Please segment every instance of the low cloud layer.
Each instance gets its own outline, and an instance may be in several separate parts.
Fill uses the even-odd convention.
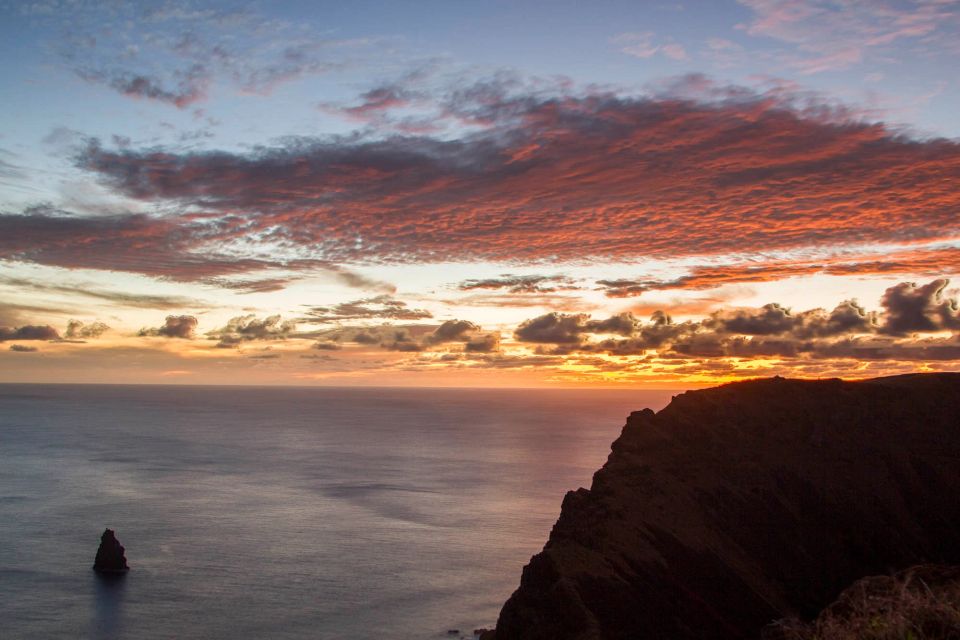
[[[274,315],[260,319],[253,314],[231,318],[224,327],[206,333],[209,338],[218,340],[217,347],[226,348],[234,347],[244,342],[268,340],[284,340],[294,335],[296,331],[296,323],[292,321],[283,321],[280,315]]]
[[[441,344],[449,342],[464,341],[470,335],[480,330],[479,326],[471,322],[463,320],[450,320],[443,323],[431,334],[427,337],[425,341],[430,344]]]
[[[603,320],[593,320],[586,314],[567,314],[552,312],[521,323],[515,331],[515,336],[518,341],[531,343],[567,345],[580,343],[587,334],[614,334],[630,336],[636,332],[637,322],[631,313],[622,313]]]
[[[73,340],[98,338],[111,328],[104,323],[97,321],[87,324],[77,320],[70,320],[64,334],[64,338]]]
[[[141,329],[138,335],[142,337],[160,337],[186,339],[193,339],[198,322],[197,317],[186,315],[180,316],[167,316],[163,325],[156,328],[147,328]]]
[[[450,320],[443,323],[423,339],[423,343],[426,347],[451,343],[461,343],[466,352],[487,353],[498,351],[500,347],[500,334],[493,332],[485,333],[479,325],[465,320]]]
[[[943,296],[949,281],[941,279],[926,284],[902,283],[889,288],[880,301],[882,310],[877,313],[867,311],[854,300],[843,301],[830,311],[819,309],[797,312],[774,302],[757,308],[721,309],[696,322],[675,323],[664,312],[656,312],[647,323],[627,313],[596,321],[585,314],[550,313],[527,321],[518,326],[514,335],[518,342],[538,345],[553,354],[602,353],[613,355],[643,355],[652,350],[663,356],[672,354],[701,358],[730,357],[792,357],[927,360],[951,360],[960,358],[960,312],[957,300]],[[943,337],[943,332],[955,332],[951,337]]]
[[[437,325],[421,325],[368,327],[353,331],[340,331],[333,337],[362,345],[371,346],[376,345],[392,351],[411,352],[434,351],[449,352],[451,349],[477,353],[490,353],[500,350],[500,335],[496,332],[486,332],[480,325],[464,320],[449,320]]]
[[[59,334],[56,329],[48,325],[25,325],[18,327],[0,327],[0,342],[19,340],[25,341],[44,340],[56,340],[60,338]]]
[[[915,332],[931,332],[947,330],[960,330],[960,315],[957,299],[945,299],[943,293],[949,283],[948,279],[939,279],[922,286],[911,283],[904,283],[887,289],[881,302],[886,312],[885,316],[884,331],[893,335],[904,335]]]
[[[87,324],[77,320],[70,320],[62,337],[57,329],[49,325],[25,325],[17,327],[0,326],[0,342],[11,341],[46,341],[69,342],[82,342],[88,339],[97,338],[110,329],[107,325],[98,321]],[[23,350],[18,348],[13,350]]]

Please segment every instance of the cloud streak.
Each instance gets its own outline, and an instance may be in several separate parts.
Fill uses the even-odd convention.
[[[115,2],[108,5],[71,3],[33,16],[56,29],[56,41],[51,47],[59,52],[62,63],[84,81],[104,86],[124,96],[152,101],[184,110],[206,100],[211,87],[217,85],[242,94],[266,95],[282,84],[308,76],[344,69],[357,62],[358,52],[369,48],[376,41],[364,39],[333,39],[303,23],[271,18],[247,8],[237,9],[201,8],[175,2],[165,3]]]
[[[73,269],[77,268],[127,272],[178,281],[198,282],[248,293],[263,293],[282,289],[297,276],[249,278],[236,279],[247,274],[275,271],[292,271],[300,274],[321,273],[348,287],[393,293],[393,285],[369,278],[328,260],[292,257],[284,261],[265,248],[254,258],[250,249],[239,255],[235,248],[226,248],[225,243],[238,242],[257,249],[251,234],[257,233],[245,220],[232,215],[166,216],[128,213],[87,217],[41,204],[19,213],[0,212],[0,259]],[[0,282],[14,286],[86,296],[124,305],[145,308],[172,308],[204,304],[199,301],[180,296],[162,296],[147,294],[128,294],[92,287],[72,288],[4,277]]]
[[[686,275],[673,279],[637,278],[605,279],[596,281],[598,288],[611,298],[626,298],[639,296],[650,291],[683,289],[696,290],[710,289],[731,284],[770,282],[783,279],[821,274],[844,276],[871,275],[899,275],[934,276],[945,273],[954,274],[960,273],[960,248],[948,247],[935,249],[921,248],[891,252],[882,255],[867,253],[853,256],[841,255],[816,261],[804,260],[783,261],[779,260],[756,261],[694,267],[689,269]]]
[[[184,71],[176,73],[176,88],[166,88],[158,78],[117,69],[105,70],[76,70],[77,75],[87,82],[106,85],[125,96],[134,98],[152,100],[173,105],[182,110],[206,99],[209,78],[204,68],[200,65],[196,65]]]
[[[476,279],[468,279],[458,284],[457,288],[462,291],[485,290],[503,290],[511,294],[543,294],[574,290],[578,289],[573,279],[560,275],[545,276],[541,275],[517,275],[505,274],[496,278]]]
[[[172,309],[193,306],[201,306],[207,304],[202,301],[184,296],[137,293],[131,293],[99,288],[91,283],[61,284],[48,283],[22,278],[0,276],[0,284],[22,290],[44,293],[55,293],[94,299],[129,308],[158,309]]]
[[[835,2],[828,0],[738,0],[753,12],[750,22],[741,26],[749,35],[771,38],[794,47],[792,53],[782,56],[783,62],[805,74],[841,70],[863,62],[875,52],[882,52],[896,43],[901,45],[897,50],[902,57],[904,49],[934,57],[955,48],[954,30],[960,19],[955,3],[925,0],[850,2]]]

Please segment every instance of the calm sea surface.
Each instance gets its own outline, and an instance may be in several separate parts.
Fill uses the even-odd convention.
[[[592,472],[602,465],[630,410],[666,405],[670,392],[633,391],[244,388],[0,385],[0,638],[103,638],[222,639],[267,638],[419,639],[448,637],[449,628],[471,638],[474,627],[493,626],[502,603],[518,585],[521,568],[544,544],[566,490],[589,485]],[[104,527],[115,528],[133,570],[120,581],[102,582],[90,569]]]

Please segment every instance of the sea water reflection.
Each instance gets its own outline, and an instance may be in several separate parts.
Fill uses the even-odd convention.
[[[101,575],[91,571],[92,591],[94,597],[93,614],[91,625],[91,636],[108,640],[124,637],[124,628],[125,620],[123,605],[125,596],[126,576]]]
[[[444,637],[450,627],[466,630],[494,624],[500,606],[517,585],[522,565],[543,546],[566,491],[589,484],[593,470],[602,465],[630,410],[665,405],[669,392],[131,387],[0,385],[0,614],[5,638],[236,638],[411,639]],[[103,528],[112,527],[126,548],[131,572],[119,582],[99,581],[90,568]]]

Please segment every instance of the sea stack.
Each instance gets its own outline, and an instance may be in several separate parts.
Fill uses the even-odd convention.
[[[124,552],[124,548],[117,539],[113,530],[106,528],[101,537],[101,542],[96,555],[95,562],[93,567],[96,572],[106,575],[122,575],[129,571]]]

